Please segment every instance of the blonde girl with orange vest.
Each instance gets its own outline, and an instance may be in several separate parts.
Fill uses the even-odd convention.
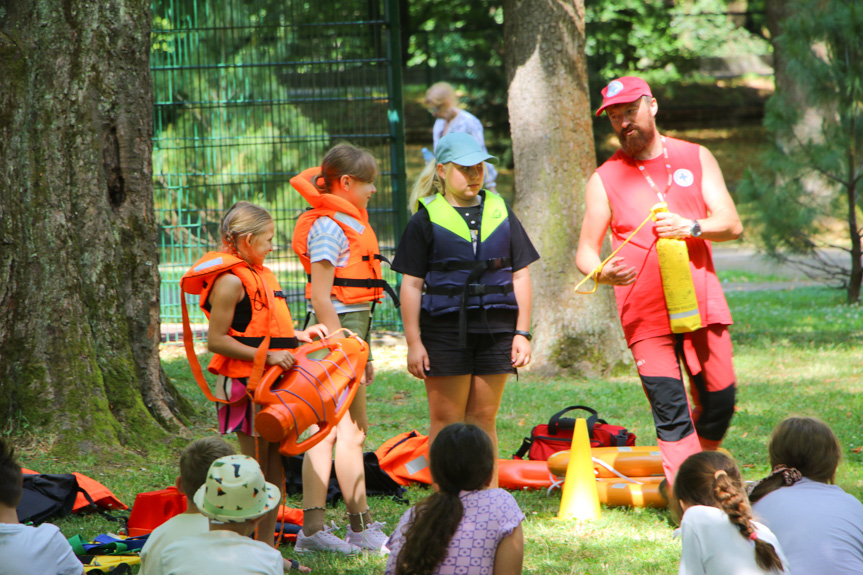
[[[391,291],[382,277],[377,239],[368,220],[367,206],[376,189],[374,182],[378,174],[377,162],[369,152],[346,143],[335,145],[326,155],[320,166],[306,170],[290,181],[313,207],[298,218],[293,237],[293,249],[299,256],[309,279],[305,293],[311,306],[310,316],[323,323],[331,333],[346,327],[368,341],[373,302],[381,300],[384,289]],[[333,551],[350,554],[365,550],[382,553],[387,537],[381,529],[383,524],[372,520],[366,497],[363,450],[368,427],[365,386],[371,384],[375,376],[370,353],[364,379],[350,407],[349,413],[326,438],[306,453],[303,465],[303,528],[298,535],[296,546],[297,552],[318,551]],[[324,527],[325,507],[334,449],[336,475],[346,504],[349,524],[344,540],[334,533],[335,527]]]
[[[288,370],[294,363],[294,357],[290,350],[298,347],[299,342],[311,342],[313,337],[327,336],[326,327],[318,323],[303,331],[294,331],[291,315],[278,282],[271,270],[262,264],[271,250],[275,227],[271,214],[263,208],[248,202],[237,202],[228,211],[221,222],[222,252],[212,252],[196,265],[197,270],[209,265],[213,270],[214,278],[201,294],[201,307],[209,317],[208,348],[214,355],[207,369],[217,375],[216,395],[233,403],[221,404],[218,410],[220,433],[236,432],[242,454],[257,458],[268,482],[283,486],[283,470],[278,445],[255,436],[253,430],[253,404],[245,393],[257,349],[268,332],[271,337],[270,347],[266,357],[266,366],[278,365]],[[257,532],[258,540],[273,546],[277,510],[273,510],[262,521]],[[272,301],[273,311],[268,310],[268,301]]]

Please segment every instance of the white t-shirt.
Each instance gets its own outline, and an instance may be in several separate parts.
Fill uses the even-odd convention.
[[[270,546],[243,536],[231,531],[219,530],[184,538],[167,546],[162,552],[161,565],[163,575],[284,575],[284,562],[281,554]]]
[[[78,575],[83,574],[83,566],[76,556],[71,546],[55,525],[46,523],[36,527],[14,524],[0,523],[0,571],[4,575],[31,575],[35,574]]]
[[[742,536],[737,526],[732,523],[723,511],[714,507],[697,505],[688,508],[685,512],[681,524],[682,548],[679,575],[763,575],[767,573],[756,564],[754,542]],[[758,538],[773,545],[783,565],[787,566],[787,561],[776,537],[767,527],[757,522],[753,522]],[[787,569],[779,573],[789,574],[791,571]]]
[[[783,487],[765,496],[753,505],[754,514],[775,533],[788,555],[790,570],[796,574],[823,573],[833,575],[863,574],[863,503],[837,486],[821,483],[804,478],[793,486]]]
[[[310,229],[307,244],[311,263],[322,261],[327,261],[335,267],[343,268],[347,265],[350,255],[350,246],[348,238],[341,227],[331,218],[325,216],[317,218]],[[345,304],[333,296],[332,301],[336,313],[340,314],[361,311],[367,311],[371,309],[371,302],[364,302]],[[338,212],[335,217],[361,234],[364,229],[364,225],[350,215]],[[307,305],[309,311],[314,311],[310,300],[308,300]]]
[[[148,538],[140,553],[141,565],[140,575],[162,575],[160,560],[162,553],[167,546],[183,538],[209,532],[209,521],[205,516],[199,513],[182,513],[173,517],[155,529]]]

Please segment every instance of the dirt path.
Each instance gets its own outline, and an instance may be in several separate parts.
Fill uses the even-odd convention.
[[[742,271],[767,276],[783,278],[779,281],[761,282],[727,282],[723,284],[723,290],[730,291],[784,290],[805,287],[826,285],[822,282],[815,281],[806,276],[800,269],[790,264],[781,264],[759,253],[754,248],[729,245],[713,244],[713,258],[716,271]],[[847,255],[839,249],[822,250],[822,255],[832,261],[843,263],[847,260]]]

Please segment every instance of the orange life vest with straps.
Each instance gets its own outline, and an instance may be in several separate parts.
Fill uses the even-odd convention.
[[[313,181],[320,176],[320,167],[305,170],[290,180],[291,185],[313,206],[300,216],[295,226],[291,247],[298,255],[307,277],[305,292],[306,299],[311,299],[311,263],[308,248],[308,236],[314,222],[321,217],[329,217],[339,225],[348,239],[350,254],[347,264],[343,267],[336,267],[331,296],[346,304],[370,301],[379,302],[385,290],[398,308],[399,302],[396,293],[382,277],[380,261],[387,261],[379,252],[379,245],[374,231],[369,223],[367,210],[361,210],[343,198],[330,193],[321,193]]]
[[[240,258],[223,252],[208,252],[181,278],[182,304],[184,327],[184,341],[189,358],[199,384],[209,399],[218,401],[211,393],[202,376],[197,378],[200,370],[191,340],[191,332],[185,300],[185,293],[200,294],[200,306],[209,320],[210,314],[209,295],[217,278],[224,273],[232,273],[240,279],[250,301],[251,319],[241,332],[232,325],[227,334],[244,344],[258,348],[254,362],[230,358],[219,354],[214,355],[208,367],[209,372],[235,378],[249,377],[249,391],[253,392],[263,370],[267,351],[271,349],[295,349],[299,345],[294,333],[292,318],[279,283],[272,271],[263,266],[253,267]]]

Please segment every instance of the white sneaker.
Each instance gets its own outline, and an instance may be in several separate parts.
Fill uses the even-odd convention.
[[[389,537],[382,531],[382,527],[386,524],[382,522],[373,522],[367,526],[365,530],[355,533],[349,525],[345,541],[366,550],[374,551],[383,555],[388,555],[390,551],[386,546]]]
[[[321,530],[310,536],[306,536],[302,530],[298,533],[295,548],[296,553],[302,553],[318,551],[329,551],[342,553],[348,555],[352,555],[361,552],[361,548],[340,538],[331,532],[337,528],[334,523],[330,526],[326,526]]]

